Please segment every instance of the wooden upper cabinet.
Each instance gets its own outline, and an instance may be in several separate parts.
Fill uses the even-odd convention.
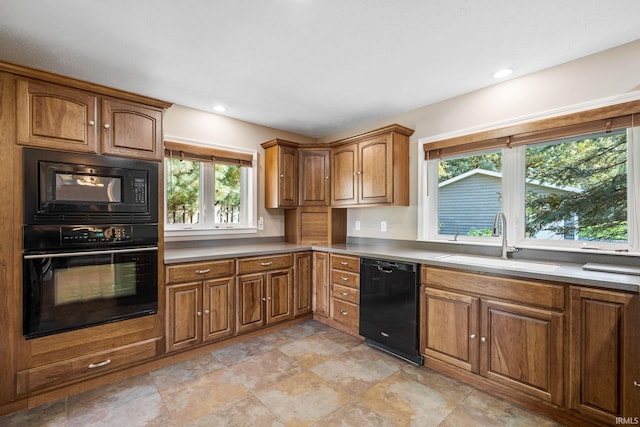
[[[332,151],[332,198],[331,202],[332,206],[393,205],[398,206],[409,206],[409,136],[413,134],[413,130],[396,124],[370,132],[331,143]]]
[[[300,197],[299,202],[300,206],[329,206],[331,201],[330,192],[330,175],[331,171],[330,164],[330,149],[299,149],[300,173]]]
[[[358,183],[357,173],[358,169],[358,144],[351,144],[332,149],[332,189],[333,187],[331,204],[339,206],[344,205],[355,205],[358,201],[357,187]]]
[[[297,143],[286,141],[279,139],[275,139],[261,144],[265,151],[265,208],[294,208],[298,206],[298,156]]]
[[[126,157],[160,161],[163,157],[162,138],[162,125],[163,107],[151,106],[132,101],[108,97],[67,86],[19,77],[16,81],[17,101],[17,142],[22,145],[69,151],[99,153]]]
[[[150,160],[161,160],[163,156],[162,139],[162,110],[124,101],[112,99],[102,99],[102,153],[128,157],[132,157]]]
[[[26,145],[44,148],[61,149],[94,153],[98,152],[97,115],[97,96],[90,93],[62,86],[34,80],[19,78],[17,82],[17,142],[22,145]]]

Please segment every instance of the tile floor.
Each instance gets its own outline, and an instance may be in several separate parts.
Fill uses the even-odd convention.
[[[555,422],[481,392],[426,368],[419,368],[370,347],[355,338],[314,321],[307,321],[170,366],[28,410],[0,417],[0,426],[127,426],[356,426],[360,427],[371,426],[559,426]]]

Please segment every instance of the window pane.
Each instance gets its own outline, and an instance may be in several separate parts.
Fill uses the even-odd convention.
[[[241,213],[241,168],[237,166],[216,164],[215,167],[215,223],[222,224],[237,224],[242,222]]]
[[[174,159],[165,159],[166,163],[167,179],[166,191],[167,205],[167,220],[168,224],[196,224],[200,222],[200,162],[194,161]]]
[[[610,242],[627,242],[627,134],[625,129],[615,132],[590,135],[535,145],[526,147],[526,237],[535,239],[578,240]]]
[[[501,155],[500,151],[489,153],[439,160],[438,223],[439,234],[448,235],[456,234],[474,236],[490,237],[496,213],[502,211],[502,192]]]

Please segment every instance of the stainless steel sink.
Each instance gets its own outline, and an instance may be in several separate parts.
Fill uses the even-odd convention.
[[[520,260],[516,260],[478,256],[462,255],[452,255],[439,256],[435,259],[448,262],[489,267],[503,268],[509,270],[514,270],[538,272],[552,272],[557,270],[560,266],[556,264],[550,263],[535,262]]]

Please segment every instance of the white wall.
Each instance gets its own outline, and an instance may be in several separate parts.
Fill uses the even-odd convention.
[[[461,96],[367,124],[321,138],[319,142],[328,142],[361,133],[393,123],[397,123],[416,130],[410,139],[411,167],[411,196],[410,207],[352,209],[348,211],[348,236],[411,240],[417,239],[418,208],[417,181],[419,160],[418,139],[476,128],[510,120],[640,91],[640,40],[628,44],[532,74],[518,78]],[[387,220],[387,233],[380,232],[380,220]],[[353,230],[355,221],[361,221],[361,231]]]
[[[471,129],[522,117],[634,92],[640,90],[640,40],[619,47],[467,94],[353,128],[349,130],[320,138],[317,142],[329,142],[395,123],[412,128],[415,132],[410,139],[411,167],[411,199],[409,207],[370,208],[355,208],[348,211],[348,236],[411,240],[417,239],[418,208],[417,182],[419,158],[418,139]],[[180,106],[172,106],[165,115],[164,126],[165,136],[179,137],[253,149],[259,152],[259,175],[258,216],[264,216],[265,228],[258,237],[282,236],[284,232],[284,210],[264,210],[264,155],[260,143],[277,137],[303,143],[314,142],[314,139],[209,113]],[[387,233],[380,232],[380,220],[387,220]],[[354,231],[355,220],[361,222],[361,231]]]
[[[167,110],[164,117],[164,133],[165,139],[180,138],[234,147],[256,150],[258,154],[258,217],[264,217],[264,229],[257,234],[241,235],[223,235],[219,237],[226,239],[234,237],[271,237],[284,235],[284,211],[280,209],[264,209],[264,151],[260,144],[275,138],[280,138],[296,142],[304,143],[315,142],[314,139],[291,133],[234,119],[220,115],[177,105],[174,105]]]

